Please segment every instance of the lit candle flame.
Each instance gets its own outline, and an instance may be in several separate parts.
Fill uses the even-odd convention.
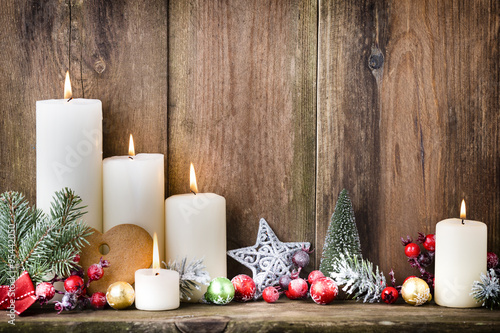
[[[153,273],[155,274],[159,271],[160,267],[159,251],[158,246],[157,235],[155,231],[153,238],[153,260],[152,265]]]
[[[193,163],[191,163],[190,168],[190,188],[192,192],[197,193],[198,193],[198,190],[197,185],[195,172],[194,168]]]
[[[67,71],[66,74],[64,89],[64,99],[70,99],[72,96],[72,91],[70,79],[69,75],[69,71]]]
[[[464,199],[463,198],[461,205],[460,213],[460,217],[461,219],[465,219],[466,217],[466,208]]]
[[[128,151],[129,156],[135,156],[135,154],[134,143],[132,134],[130,134],[129,145],[129,153]]]

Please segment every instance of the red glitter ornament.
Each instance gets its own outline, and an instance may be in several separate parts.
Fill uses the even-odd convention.
[[[286,292],[285,290],[285,295],[290,299],[292,300],[306,297],[308,289],[308,285],[306,281],[305,280],[301,278],[296,278],[298,279],[293,279],[290,283]]]
[[[234,277],[231,281],[235,289],[235,293],[234,300],[241,302],[245,302],[254,299],[256,291],[256,287],[255,283],[252,278],[245,274],[241,274]]]
[[[316,280],[312,283],[310,291],[311,297],[315,303],[322,305],[326,305],[332,302],[338,294],[338,286],[331,278],[325,277]]]
[[[308,276],[308,283],[312,285],[314,281],[318,280],[316,279],[324,278],[325,276],[322,272],[318,270],[313,270]]]

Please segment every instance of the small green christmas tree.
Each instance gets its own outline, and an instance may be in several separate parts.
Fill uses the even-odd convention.
[[[46,215],[39,209],[32,208],[22,194],[15,192],[6,192],[0,195],[0,285],[10,284],[12,279],[16,279],[26,270],[34,284],[51,279],[55,275],[61,278],[69,275],[78,265],[75,261],[75,256],[80,250],[84,244],[88,244],[85,238],[92,233],[85,223],[80,219],[83,215],[81,204],[82,200],[71,190],[66,188],[55,193],[50,214]]]
[[[319,269],[325,276],[329,276],[333,272],[339,272],[338,261],[342,255],[353,258],[362,259],[361,246],[357,228],[355,222],[354,212],[352,206],[347,190],[343,189],[340,193],[325,239],[321,261]]]

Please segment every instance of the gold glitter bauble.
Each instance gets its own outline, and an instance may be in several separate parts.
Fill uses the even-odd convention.
[[[413,277],[406,280],[402,286],[401,290],[401,294],[406,303],[417,306],[424,304],[426,302],[431,300],[432,298],[428,284],[423,280],[417,277]]]
[[[135,293],[133,287],[128,283],[123,281],[119,281],[112,284],[108,287],[106,294],[107,303],[114,309],[123,309],[128,307],[133,304],[135,297]]]

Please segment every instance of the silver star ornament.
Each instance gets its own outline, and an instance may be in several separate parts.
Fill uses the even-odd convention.
[[[265,219],[261,218],[259,222],[259,227],[256,244],[252,246],[228,251],[227,254],[234,259],[250,269],[253,274],[253,279],[256,285],[256,292],[255,299],[260,298],[265,287],[278,285],[280,277],[290,273],[293,265],[291,258],[295,252],[303,248],[310,248],[310,242],[290,242],[284,243],[279,240]]]

